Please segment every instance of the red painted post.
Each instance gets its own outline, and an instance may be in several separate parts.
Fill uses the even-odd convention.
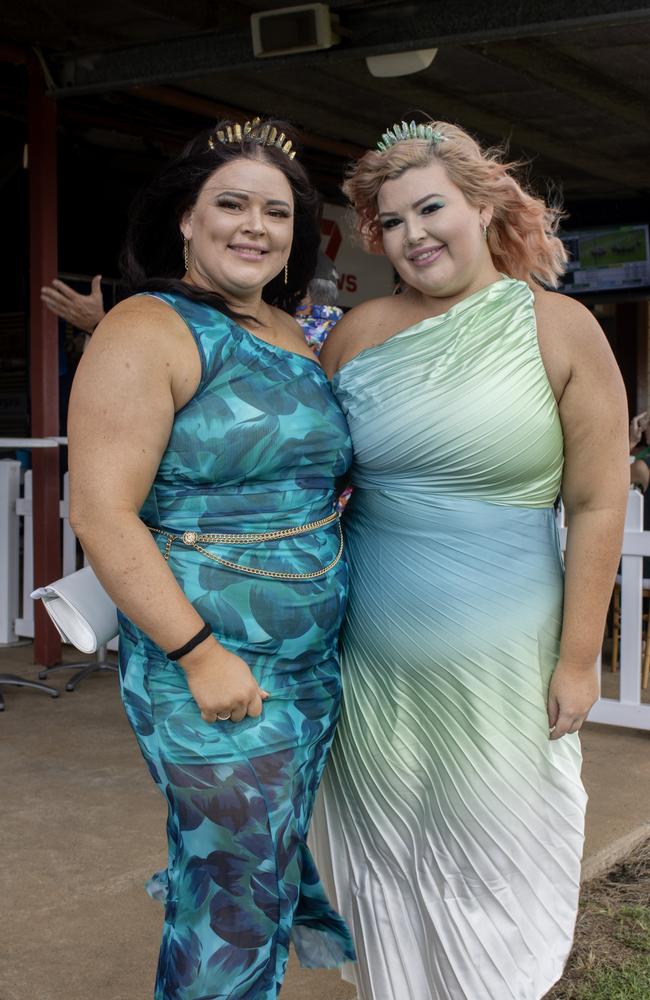
[[[58,320],[41,302],[40,289],[58,274],[56,115],[56,102],[46,94],[42,70],[36,59],[28,61],[28,160],[30,216],[30,352],[31,434],[35,437],[59,436],[59,375]],[[59,448],[32,450],[33,478],[34,584],[37,588],[51,582],[61,576],[61,553],[59,503]],[[59,637],[40,601],[35,605],[35,629],[34,660],[41,666],[51,666],[61,661],[61,643]]]

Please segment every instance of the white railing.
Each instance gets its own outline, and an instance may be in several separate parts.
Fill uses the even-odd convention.
[[[635,490],[630,490],[621,562],[620,698],[600,698],[589,715],[591,721],[614,725],[650,730],[650,704],[641,703],[641,668],[643,645],[643,556],[650,556],[650,531],[643,531],[643,497]],[[33,584],[32,475],[28,471],[21,477],[20,463],[10,460],[0,460],[0,646],[13,642],[19,637],[34,638],[34,608],[30,595]],[[66,472],[63,482],[63,495],[60,502],[62,531],[63,576],[73,572],[78,568],[77,542],[69,523],[69,478]],[[566,529],[560,525],[560,538],[563,549],[566,541]],[[36,447],[55,446],[60,442],[50,438],[48,445],[38,443]],[[20,569],[20,549],[21,521],[23,544],[21,574]],[[116,648],[116,639],[108,647]]]
[[[643,531],[643,496],[634,488],[629,493],[621,562],[621,627],[620,650],[620,687],[618,699],[600,698],[589,714],[589,721],[640,729],[650,730],[650,704],[641,704],[641,669],[643,646],[643,556],[650,556],[650,531]],[[650,642],[650,626],[648,632]]]
[[[0,459],[0,646],[16,641],[15,623],[19,612],[19,566],[20,516],[17,509],[21,494],[21,466],[18,461]]]
[[[34,619],[32,602],[29,596],[33,588],[32,474],[28,472],[22,478],[22,467],[18,461],[0,459],[0,645],[14,642],[20,637],[34,637]],[[46,437],[42,438],[0,438],[0,449],[18,450],[51,449],[68,442],[65,438]],[[23,552],[22,574],[20,570],[20,556],[21,518],[22,522]],[[22,577],[23,584],[21,595],[19,582]],[[22,609],[27,618],[20,617]]]
[[[22,588],[20,604],[21,614],[17,616],[14,625],[16,636],[34,638],[34,602],[30,596],[34,588],[32,492],[32,472],[28,471],[24,473],[22,495],[16,500],[16,511],[19,518],[23,517],[23,533]],[[62,576],[67,576],[80,568],[78,560],[77,541],[69,522],[69,473],[66,472],[63,479],[63,496],[59,503],[59,513],[62,530]]]
[[[22,472],[20,463],[13,460],[0,460],[0,646],[13,643],[22,638],[35,638],[34,603],[30,596],[34,588],[32,477],[31,471]],[[66,576],[80,568],[77,541],[69,522],[69,472],[63,476],[63,495],[59,503],[62,537],[62,575]],[[57,447],[67,439],[0,439],[0,447],[27,448]],[[117,650],[117,639],[108,644],[108,649]],[[20,557],[20,540],[22,536],[22,561]]]

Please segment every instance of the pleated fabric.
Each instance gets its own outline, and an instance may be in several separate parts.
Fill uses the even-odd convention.
[[[311,838],[322,878],[354,936],[359,963],[345,967],[345,976],[357,985],[360,1000],[539,1000],[560,976],[571,944],[577,907],[586,797],[580,779],[581,756],[577,734],[550,743],[546,710],[547,686],[558,655],[563,593],[563,572],[553,509],[562,471],[563,445],[558,410],[539,354],[532,294],[526,283],[504,278],[472,295],[441,316],[428,319],[359,354],[339,371],[333,386],[350,424],[355,454],[353,496],[346,515],[346,540],[351,570],[350,595],[343,635],[343,710],[316,809]]]

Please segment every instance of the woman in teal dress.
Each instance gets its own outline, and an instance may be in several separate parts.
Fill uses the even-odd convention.
[[[348,428],[326,377],[291,316],[313,272],[318,244],[317,199],[281,122],[239,124],[225,123],[198,137],[143,195],[133,212],[125,256],[126,274],[140,294],[121,303],[101,323],[78,371],[70,414],[71,521],[98,575],[120,609],[120,685],[126,711],[150,770],[168,804],[168,866],[150,881],[149,891],[165,902],[165,919],[154,1000],[271,1000],[279,994],[291,939],[303,964],[331,966],[355,957],[347,928],[328,904],[306,842],[312,806],[339,712],[338,634],[346,599],[347,571],[335,502],[335,483],[351,462]]]
[[[312,826],[318,866],[354,936],[359,963],[344,970],[363,1000],[540,1000],[559,977],[570,948],[577,906],[585,803],[577,732],[598,692],[596,662],[617,563],[627,492],[626,405],[622,383],[602,332],[581,304],[542,288],[556,283],[565,257],[556,235],[557,213],[523,189],[493,151],[486,155],[462,129],[442,122],[396,126],[353,167],[346,186],[368,249],[385,252],[408,290],[404,294],[364,304],[348,313],[328,338],[321,357],[349,423],[354,451],[352,496],[344,523],[352,579],[342,647],[343,709]],[[565,585],[553,506],[561,487],[569,525]]]

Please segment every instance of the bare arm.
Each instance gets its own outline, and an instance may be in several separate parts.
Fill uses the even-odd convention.
[[[601,646],[605,618],[620,554],[629,482],[627,405],[622,379],[603,333],[593,317],[575,302],[559,304],[556,319],[568,352],[569,376],[559,403],[565,442],[565,464],[562,491],[568,522],[563,624],[559,659],[549,690],[549,721],[553,740],[579,729],[600,690],[595,664]]]
[[[204,622],[187,599],[138,514],[152,484],[171,431],[175,411],[192,397],[200,377],[200,362],[191,335],[178,316],[164,303],[149,298],[127,300],[112,311],[99,327],[79,365],[72,392],[68,427],[71,483],[71,523],[104,587],[120,608],[164,651],[179,648],[198,632]],[[219,712],[232,711],[235,720],[260,709],[258,688],[244,663],[210,638],[182,659],[193,694],[208,721]],[[241,684],[230,677],[234,660],[249,673]]]

